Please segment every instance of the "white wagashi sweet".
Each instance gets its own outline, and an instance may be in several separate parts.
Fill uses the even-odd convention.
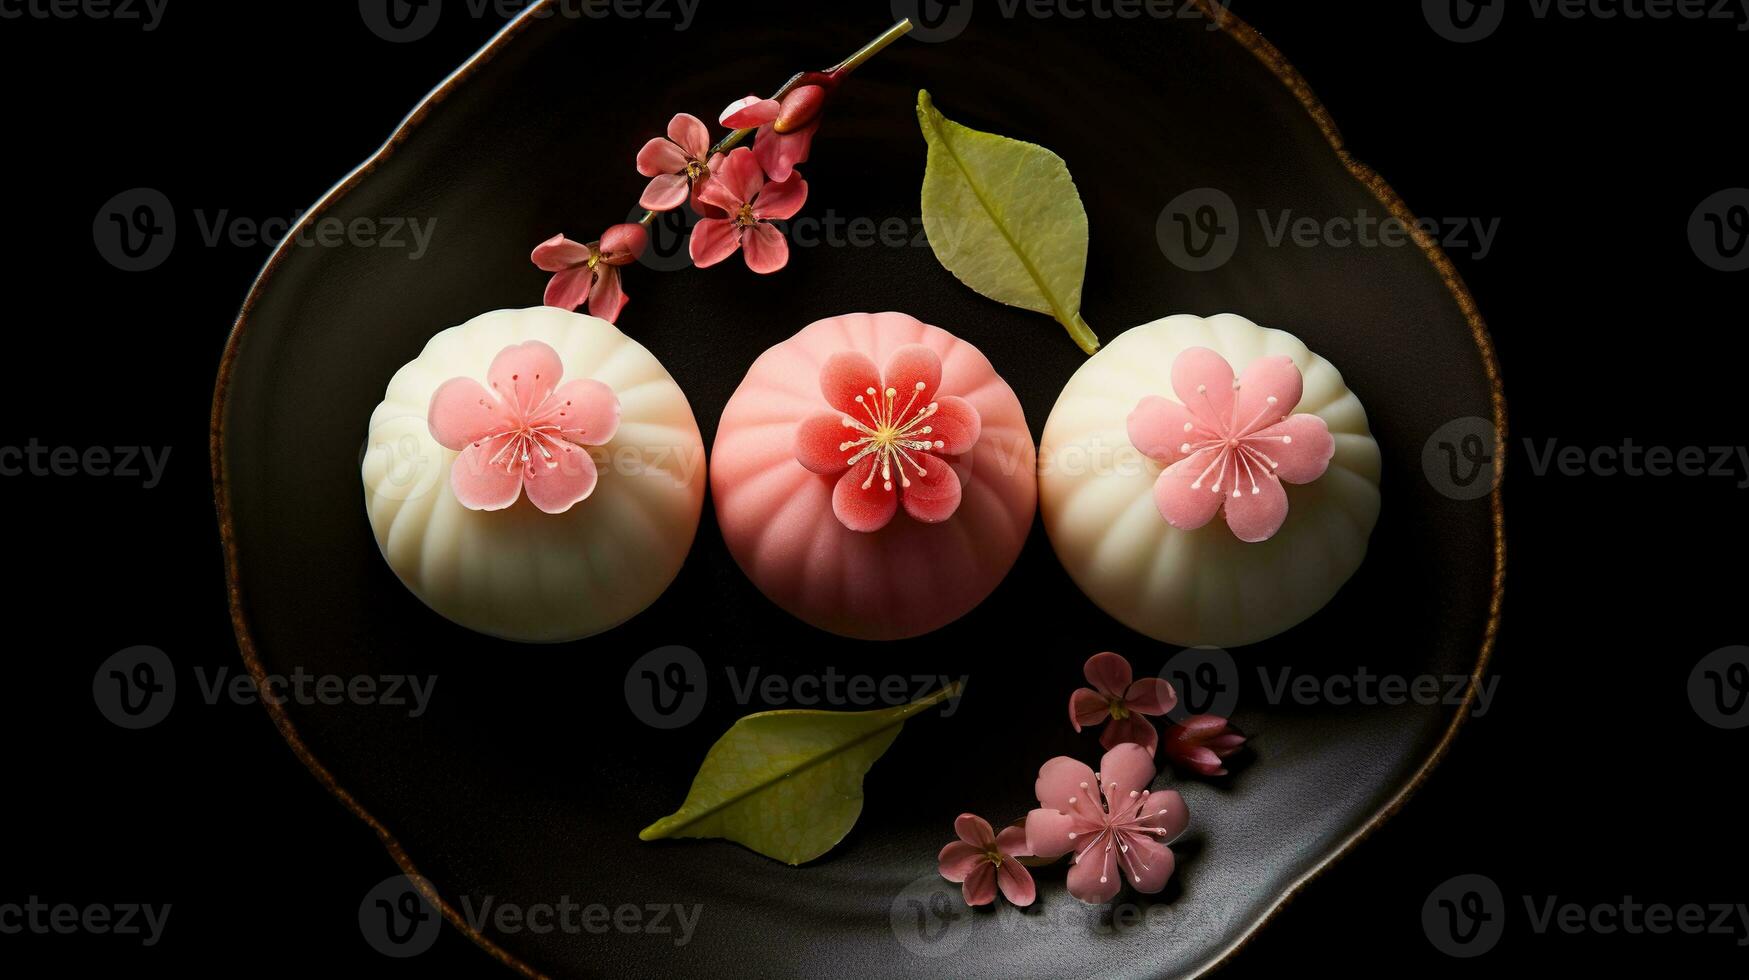
[[[380,550],[400,580],[433,610],[463,626],[490,635],[526,642],[559,642],[588,636],[618,625],[649,606],[677,575],[698,527],[706,485],[705,452],[688,400],[651,352],[602,319],[548,307],[490,312],[435,335],[417,357],[397,371],[372,416],[362,473],[368,515]],[[433,409],[440,388],[450,405],[448,422]]]
[[[1075,373],[1053,407],[1039,447],[1040,503],[1045,528],[1060,559],[1081,590],[1113,617],[1156,640],[1181,645],[1237,646],[1265,639],[1300,623],[1326,604],[1361,564],[1380,509],[1380,454],[1360,402],[1335,367],[1285,331],[1264,328],[1238,315],[1172,316],[1133,328],[1110,342]],[[1198,358],[1232,393],[1185,380]],[[1304,383],[1296,408],[1261,390],[1265,378],[1291,392],[1299,379]],[[1150,422],[1173,438],[1137,436],[1138,426]],[[1290,460],[1316,438],[1321,452]],[[1175,459],[1185,463],[1161,480]],[[1240,391],[1248,377],[1257,391]],[[1175,365],[1190,351],[1175,380]]]

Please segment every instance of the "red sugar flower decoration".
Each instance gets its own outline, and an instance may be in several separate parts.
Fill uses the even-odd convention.
[[[839,476],[833,494],[834,515],[851,531],[874,532],[887,525],[901,503],[912,518],[927,523],[945,522],[958,508],[962,492],[959,477],[940,455],[959,455],[972,449],[982,430],[977,410],[961,397],[938,394],[942,370],[939,354],[924,345],[910,344],[895,350],[883,374],[864,353],[844,350],[829,357],[820,374],[821,391],[835,413],[821,413],[801,422],[794,442],[797,461],[814,473]]]
[[[710,155],[711,142],[708,128],[698,118],[685,112],[672,117],[668,125],[666,138],[657,137],[648,141],[637,155],[637,168],[640,174],[653,178],[639,199],[639,206],[658,212],[672,210],[692,196],[694,208],[703,216],[720,216],[720,212],[699,205],[697,191],[711,174],[712,165],[722,160],[723,154]]]
[[[753,152],[764,171],[774,180],[781,181],[788,179],[794,168],[807,160],[822,118],[821,110],[838,80],[834,74],[815,72],[807,75],[803,83],[796,86],[779,100],[750,95],[731,104],[720,114],[719,123],[732,129],[756,128]]]
[[[548,514],[561,514],[590,495],[597,482],[597,468],[584,447],[606,444],[614,435],[620,420],[620,403],[611,388],[590,378],[558,384],[564,370],[557,352],[540,340],[507,347],[493,359],[488,372],[490,391],[468,377],[451,378],[435,390],[428,410],[428,426],[436,442],[460,453],[451,466],[451,485],[458,501],[471,510],[495,511],[510,507],[525,490],[531,503]]]
[[[807,183],[796,173],[781,181],[768,181],[751,151],[743,147],[732,150],[720,163],[698,192],[699,201],[721,209],[727,218],[704,218],[696,224],[689,239],[689,252],[696,266],[704,268],[722,261],[739,249],[744,249],[746,265],[755,273],[768,274],[785,267],[789,256],[787,241],[771,221],[792,218],[806,202]]]
[[[1245,743],[1246,737],[1231,727],[1227,718],[1211,715],[1195,715],[1186,719],[1184,723],[1169,726],[1161,742],[1162,754],[1176,767],[1204,776],[1223,776],[1228,774],[1223,761],[1237,752]]]
[[[1167,465],[1154,486],[1159,513],[1175,528],[1192,530],[1203,527],[1221,510],[1232,533],[1245,542],[1260,542],[1273,536],[1285,522],[1289,506],[1281,481],[1303,485],[1323,475],[1334,452],[1334,442],[1323,419],[1313,414],[1290,414],[1302,398],[1302,373],[1290,358],[1280,355],[1257,358],[1236,381],[1231,365],[1218,352],[1201,347],[1185,349],[1172,365],[1171,382],[1179,403],[1157,396],[1144,397],[1127,419],[1131,443],[1143,454]]]
[[[621,223],[607,229],[599,241],[583,245],[558,234],[534,248],[531,259],[538,268],[553,273],[545,292],[543,304],[572,311],[587,302],[591,314],[612,323],[629,300],[619,284],[619,267],[632,263],[644,251],[648,240],[647,230],[639,223]]]
[[[1157,772],[1150,756],[1138,745],[1125,742],[1105,752],[1098,774],[1071,757],[1056,757],[1043,764],[1034,787],[1041,806],[1028,814],[1025,825],[1028,847],[1037,857],[1052,858],[1074,851],[1074,859],[1067,876],[1068,891],[1080,901],[1095,905],[1110,902],[1121,888],[1121,877],[1127,877],[1138,892],[1152,894],[1161,891],[1173,872],[1176,860],[1167,845],[1187,827],[1189,817],[1186,805],[1176,790],[1153,793],[1147,788]]]
[[[1123,656],[1110,652],[1102,652],[1089,659],[1084,666],[1084,674],[1092,688],[1078,688],[1071,696],[1069,711],[1072,723],[1077,732],[1110,719],[1110,723],[1101,735],[1100,744],[1108,749],[1124,743],[1137,743],[1152,757],[1155,753],[1159,738],[1153,724],[1144,716],[1164,716],[1177,705],[1177,697],[1170,684],[1160,677],[1149,677],[1132,681],[1132,666]]]
[[[964,900],[970,907],[994,903],[998,888],[1015,906],[1030,906],[1036,898],[1036,887],[1029,870],[1018,858],[1030,855],[1024,827],[1010,826],[995,834],[987,820],[967,812],[955,819],[955,830],[960,839],[946,845],[939,854],[938,867],[940,874],[948,881],[961,883]]]

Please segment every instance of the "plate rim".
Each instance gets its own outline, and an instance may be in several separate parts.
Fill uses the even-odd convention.
[[[237,548],[224,452],[226,406],[242,335],[263,292],[302,227],[316,220],[387,159],[449,93],[494,57],[558,0],[538,0],[527,6],[431,90],[405,115],[382,145],[305,210],[269,256],[252,283],[226,340],[216,379],[209,426],[209,455],[226,581],[228,606],[241,657],[255,683],[265,685],[267,679],[244,614]],[[1403,198],[1376,172],[1351,154],[1331,115],[1306,80],[1276,46],[1218,0],[1190,0],[1217,29],[1258,60],[1306,111],[1344,168],[1396,219],[1404,223],[1458,306],[1480,355],[1489,391],[1496,448],[1508,445],[1507,407],[1497,354],[1483,317],[1462,276],[1437,242],[1424,232]],[[1501,622],[1506,566],[1503,490],[1506,458],[1497,450],[1493,486],[1489,494],[1494,556],[1487,619],[1466,693],[1436,745],[1408,779],[1356,829],[1276,894],[1261,915],[1252,918],[1232,941],[1182,975],[1187,980],[1202,977],[1229,962],[1303,890],[1399,812],[1444,759],[1468,718],[1493,654]],[[302,740],[284,705],[263,699],[260,703],[297,759],[340,804],[375,832],[397,867],[451,926],[500,963],[531,979],[545,975],[473,927],[424,877],[393,833],[350,794]]]

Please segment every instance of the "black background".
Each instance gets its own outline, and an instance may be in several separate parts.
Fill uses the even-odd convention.
[[[1500,221],[1492,252],[1449,249],[1487,318],[1504,368],[1513,432],[1507,474],[1508,588],[1494,711],[1468,725],[1442,766],[1399,815],[1305,891],[1225,971],[1237,977],[1326,968],[1360,976],[1469,975],[1526,957],[1619,974],[1740,975],[1749,956],[1733,936],[1531,933],[1522,895],[1595,903],[1749,901],[1738,794],[1745,734],[1707,726],[1690,708],[1684,684],[1701,655],[1744,640],[1741,478],[1537,475],[1523,440],[1571,445],[1741,445],[1744,275],[1708,269],[1687,243],[1688,216],[1714,191],[1749,184],[1740,137],[1741,68],[1749,37],[1731,22],[1511,16],[1492,38],[1464,46],[1439,37],[1416,4],[1235,2],[1233,8],[1285,51],[1329,108],[1357,156],[1381,173],[1421,216]],[[172,903],[169,928],[155,949],[118,936],[0,935],[0,965],[21,975],[80,966],[294,976],[313,972],[506,974],[451,930],[414,962],[388,961],[363,943],[355,918],[360,897],[395,868],[372,835],[307,775],[259,707],[181,698],[169,720],[141,733],[114,728],[92,706],[91,673],[106,655],[135,643],[163,647],[184,671],[242,670],[228,617],[206,450],[212,382],[228,328],[269,246],[204,245],[194,227],[162,267],[139,274],[115,270],[93,248],[92,218],[112,195],[137,186],[161,189],[182,212],[290,219],[377,147],[405,112],[502,24],[497,17],[446,16],[425,40],[390,45],[366,29],[356,4],[201,4],[172,0],[158,29],[88,18],[0,18],[8,203],[0,246],[9,307],[9,383],[0,396],[0,444],[172,446],[164,483],[150,491],[124,479],[5,477],[12,632],[0,710],[7,760],[0,901]],[[1437,953],[1421,930],[1421,903],[1440,881],[1473,871],[1495,879],[1512,915],[1499,949],[1467,963]],[[660,69],[647,52],[625,52],[623,65],[579,65],[578,99],[635,91],[636,71]],[[884,27],[884,3],[749,11],[749,16],[855,16]]]

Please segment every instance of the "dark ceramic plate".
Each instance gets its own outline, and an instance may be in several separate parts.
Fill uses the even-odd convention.
[[[1052,321],[989,303],[960,285],[910,233],[858,246],[851,228],[916,224],[924,150],[912,109],[921,86],[956,120],[1055,148],[1074,172],[1092,223],[1085,318],[1107,336],[1171,312],[1236,312],[1295,333],[1335,363],[1365,403],[1384,456],[1384,512],[1365,565],[1327,609],[1282,637],[1236,652],[1237,721],[1255,736],[1255,750],[1226,781],[1182,785],[1193,814],[1173,885],[1118,912],[1083,907],[1064,892],[1061,869],[1042,871],[1036,907],[967,913],[935,875],[935,855],[963,809],[1006,821],[1029,809],[1035,767],[1056,753],[1097,759],[1095,738],[1070,731],[1064,706],[1088,654],[1113,648],[1153,672],[1177,652],[1124,629],[1077,593],[1037,526],[1014,572],[978,610],[936,634],[892,645],[846,641],[809,628],[766,602],[723,548],[709,509],[681,576],[655,606],[610,634],[551,648],[492,641],[439,619],[399,585],[378,554],[365,518],[357,467],[367,419],[391,374],[436,332],[486,310],[538,303],[544,279],[525,259],[532,244],[562,229],[580,238],[623,218],[642,187],[632,157],[674,110],[710,117],[728,100],[838,59],[889,24],[887,4],[833,5],[831,18],[750,22],[725,3],[703,4],[696,25],[523,16],[427,100],[383,149],[304,218],[418,217],[438,222],[428,254],[413,262],[403,250],[281,246],[247,300],[224,360],[214,405],[214,463],[239,642],[253,672],[437,676],[434,698],[421,718],[381,706],[288,705],[271,709],[300,758],[384,838],[398,863],[428,880],[451,922],[515,968],[556,976],[696,973],[727,965],[763,975],[1194,976],[1228,957],[1294,892],[1396,808],[1436,762],[1464,716],[1459,705],[1341,706],[1272,699],[1259,676],[1468,675],[1483,670],[1497,616],[1502,557],[1498,493],[1471,501],[1423,473],[1423,447],[1452,419],[1504,420],[1486,335],[1451,267],[1433,247],[1273,247],[1247,216],[1230,262],[1192,273],[1167,259],[1156,229],[1167,203],[1191,188],[1220,188],[1240,214],[1409,215],[1385,184],[1346,156],[1323,112],[1273,48],[1234,19],[1032,21],[979,14],[950,42],[901,41],[865,68],[837,101],[807,170],[815,237],[779,276],[755,277],[735,262],[707,271],[633,267],[623,327],[663,359],[691,400],[708,447],[721,409],[755,355],[815,319],[844,311],[902,309],[982,347],[1018,393],[1035,435],[1082,355]],[[828,856],[795,869],[722,841],[638,842],[637,830],[679,804],[707,747],[738,715],[776,705],[736,692],[755,667],[767,675],[970,676],[959,712],[915,719],[866,779],[867,805],[857,828]],[[683,905],[700,911],[694,935],[473,930],[455,912],[490,896],[499,904]],[[626,697],[627,668],[647,650],[678,643],[699,652],[709,691],[695,722],[669,731],[641,724]],[[629,87],[610,85],[626,52],[659,51]]]

